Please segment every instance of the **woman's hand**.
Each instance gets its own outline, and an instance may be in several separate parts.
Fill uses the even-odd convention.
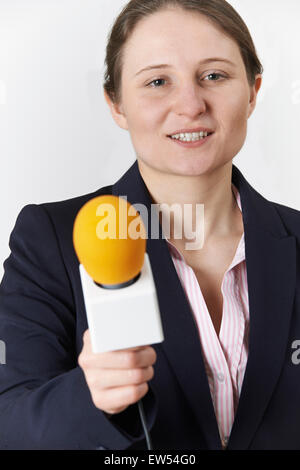
[[[153,378],[154,374],[153,364],[156,362],[156,351],[150,346],[145,346],[109,352],[99,353],[93,353],[91,343],[89,330],[86,330],[83,336],[83,347],[78,359],[78,363],[83,371],[95,406],[108,414],[115,414],[124,411],[128,406],[137,402],[146,394],[149,388],[147,382]]]

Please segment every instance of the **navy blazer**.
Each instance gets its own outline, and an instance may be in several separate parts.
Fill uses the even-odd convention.
[[[6,342],[6,364],[0,365],[0,449],[147,449],[136,404],[111,418],[94,406],[84,375],[77,362],[87,324],[77,258],[73,248],[72,233],[75,216],[85,202],[100,194],[126,195],[131,204],[143,203],[150,209],[152,200],[135,161],[129,170],[114,184],[87,195],[59,202],[25,206],[20,212],[10,238],[11,254],[4,264],[5,271],[0,288],[0,339]],[[243,215],[249,299],[250,321],[249,355],[238,407],[227,449],[300,449],[300,366],[292,358],[294,340],[300,340],[300,266],[299,262],[300,212],[265,199],[246,180],[233,164],[232,180],[240,192]],[[222,449],[204,364],[199,337],[190,307],[174,267],[165,239],[148,240],[147,247],[157,292],[165,338],[163,343],[153,345],[157,354],[154,377],[149,383],[149,390],[143,400],[154,449]]]

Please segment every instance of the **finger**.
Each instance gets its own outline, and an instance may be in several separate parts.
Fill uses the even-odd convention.
[[[116,409],[126,407],[137,402],[148,392],[149,388],[148,383],[137,385],[132,385],[102,390],[93,394],[93,401],[95,406],[109,413],[114,414]]]
[[[84,354],[80,355],[80,366],[91,369],[128,369],[148,367],[156,362],[156,352],[151,346],[147,346],[135,351],[126,349],[125,350],[114,351],[102,353],[93,353],[88,350],[86,350]]]
[[[110,388],[126,386],[131,385],[138,385],[147,382],[153,378],[154,374],[154,370],[152,366],[134,369],[119,370],[110,369],[103,369],[98,373],[94,372],[92,378],[91,375],[88,378],[89,386],[95,389],[106,389]]]

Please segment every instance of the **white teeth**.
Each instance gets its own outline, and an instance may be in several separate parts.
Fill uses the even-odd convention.
[[[187,141],[187,142],[200,140],[208,136],[208,132],[206,132],[200,131],[202,132],[185,133],[175,134],[171,136],[171,138],[183,141]]]

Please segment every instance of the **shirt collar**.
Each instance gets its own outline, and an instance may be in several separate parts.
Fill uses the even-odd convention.
[[[245,260],[245,250],[244,231],[241,237],[236,251],[232,261],[228,269],[226,270],[228,271],[234,267],[238,264]],[[173,258],[178,259],[179,259],[184,262],[184,258],[178,249],[167,239],[165,239],[170,252]],[[242,207],[240,194],[238,190],[234,184],[232,183],[231,185],[233,193],[236,199],[239,208],[242,213]]]

